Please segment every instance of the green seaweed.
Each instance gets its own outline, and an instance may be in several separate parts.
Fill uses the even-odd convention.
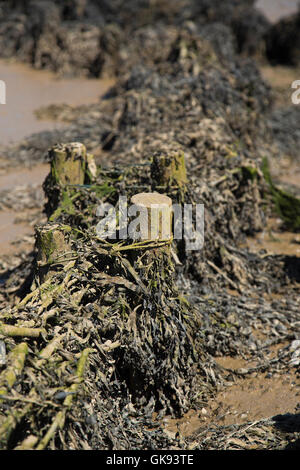
[[[59,205],[49,219],[49,221],[53,221],[57,219],[62,213],[73,215],[76,213],[73,203],[79,196],[80,195],[79,193],[70,195],[68,189],[62,191],[61,201],[60,201]]]
[[[94,193],[98,199],[100,199],[109,195],[116,191],[109,183],[105,182],[104,184],[99,185],[95,184],[91,185],[69,185],[64,187],[61,192],[61,196],[59,204],[54,213],[50,216],[49,221],[56,221],[62,214],[67,215],[74,216],[78,214],[78,209],[74,206],[74,202],[79,199],[82,199],[82,190],[85,190],[91,193]],[[92,208],[90,208],[91,213]]]
[[[244,166],[240,169],[242,169],[242,172],[245,179],[248,180],[254,181],[257,178],[258,174],[258,169],[254,167],[250,166]]]
[[[287,228],[293,231],[300,231],[300,199],[287,192],[280,189],[273,183],[270,173],[268,160],[264,157],[262,164],[262,171],[265,179],[269,186],[272,197],[275,207],[276,211],[281,218],[284,222]]]

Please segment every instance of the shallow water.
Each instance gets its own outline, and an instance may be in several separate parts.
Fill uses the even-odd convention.
[[[299,0],[257,0],[256,5],[257,8],[260,9],[271,22],[277,22],[281,18],[292,14],[296,12]]]
[[[22,139],[30,134],[44,130],[49,130],[61,128],[66,124],[50,121],[39,121],[35,115],[34,111],[42,106],[64,103],[71,105],[76,105],[87,104],[95,102],[105,93],[112,84],[112,80],[86,79],[79,78],[73,79],[57,79],[54,73],[42,70],[35,70],[24,64],[8,62],[0,59],[0,80],[4,81],[6,88],[6,104],[0,104],[0,146],[8,144]]]
[[[0,59],[0,79],[6,83],[6,104],[0,104],[0,146],[18,141],[31,134],[39,131],[63,128],[67,124],[46,120],[38,120],[34,111],[43,106],[65,103],[72,106],[93,103],[100,99],[113,84],[113,80],[85,79],[57,79],[53,72],[34,70],[24,64],[8,62]],[[11,168],[7,171],[3,169],[0,173],[0,191],[23,185],[36,185],[41,186],[49,169],[48,165],[39,164],[31,169],[23,168]],[[17,251],[17,247],[10,243],[23,235],[32,234],[34,227],[13,223],[18,214],[11,210],[0,213],[0,254],[8,254]]]

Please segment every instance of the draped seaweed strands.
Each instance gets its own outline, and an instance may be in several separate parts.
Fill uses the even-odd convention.
[[[149,247],[136,259],[136,271],[125,254],[126,247],[121,251],[107,243],[97,243],[92,238],[83,242],[77,241],[77,256],[65,266],[61,272],[53,272],[51,277],[31,292],[16,306],[4,312],[5,325],[0,325],[0,331],[11,351],[7,358],[8,370],[4,370],[1,375],[1,446],[26,446],[26,436],[33,436],[29,443],[37,450],[46,447],[50,441],[58,448],[73,445],[77,448],[87,444],[96,427],[105,442],[105,426],[110,433],[106,417],[96,412],[98,405],[115,400],[114,413],[119,401],[129,406],[131,397],[137,409],[142,406],[151,411],[156,406],[163,412],[181,412],[186,410],[195,391],[198,365],[203,361],[193,337],[196,330],[197,318],[187,307],[182,305],[172,281],[172,267],[161,248],[151,248],[154,258],[151,266],[142,264]],[[95,420],[94,427],[81,421],[81,431],[75,431],[73,419],[84,416],[89,420]],[[154,275],[165,265],[164,280],[159,287],[153,285]],[[19,354],[16,365],[13,358],[20,347],[24,349],[23,360]],[[155,439],[156,433],[144,430],[144,438]],[[8,380],[9,370],[13,371],[14,380]],[[204,389],[210,390],[206,380]],[[128,253],[133,246],[128,245]]]
[[[20,301],[13,306],[4,310],[0,333],[7,342],[8,366],[1,374],[1,446],[42,449],[50,445],[56,448],[81,447],[96,439],[97,445],[106,447],[106,441],[113,432],[106,419],[109,413],[127,413],[127,406],[133,408],[138,419],[142,409],[148,418],[155,409],[161,415],[168,413],[179,415],[188,410],[190,405],[211,394],[214,374],[210,376],[208,359],[198,334],[200,323],[196,312],[180,294],[175,284],[175,271],[170,240],[112,241],[99,238],[92,226],[82,229],[76,223],[76,211],[69,212],[68,225],[58,221],[64,214],[56,211],[65,203],[62,196],[65,186],[56,174],[56,179],[52,179],[53,185],[59,184],[57,207],[52,208],[56,220],[36,228],[36,245],[37,253],[34,277],[30,292]],[[141,426],[132,434],[141,433],[144,439],[163,439],[161,431],[153,432]],[[107,414],[98,413],[99,404],[107,405]],[[156,200],[170,200],[154,193],[147,193]],[[126,439],[118,436],[120,448],[127,447]],[[23,356],[15,361],[16,353],[21,346]],[[52,161],[52,174],[56,163],[55,156]],[[126,423],[130,430],[133,422]],[[142,192],[139,204],[144,200]],[[93,426],[87,425],[92,420]]]
[[[180,240],[103,240],[95,234],[96,210],[99,199],[117,205],[117,195],[128,187],[130,196],[134,193],[130,183],[135,182],[134,189],[145,192],[164,189],[174,202],[182,200],[193,203],[197,196],[184,181],[182,186],[172,177],[161,186],[155,184],[153,167],[145,174],[145,167],[125,167],[123,171],[98,169],[98,174],[87,184],[59,183],[49,177],[45,186],[51,195],[51,185],[57,188],[59,197],[49,213],[49,223],[37,227],[35,267],[31,274],[33,278],[31,288],[1,313],[0,333],[7,350],[6,364],[1,373],[1,448],[133,448],[160,448],[173,445],[179,447],[188,445],[181,436],[174,440],[151,420],[154,409],[162,416],[167,413],[180,416],[194,404],[200,406],[223,384],[235,377],[252,373],[254,369],[228,372],[216,365],[211,354],[246,353],[255,350],[263,360],[265,347],[251,333],[251,329],[262,328],[276,341],[279,333],[273,327],[274,318],[282,327],[279,337],[288,339],[297,329],[297,300],[289,310],[289,322],[285,320],[287,306],[277,307],[277,312],[263,303],[258,309],[257,300],[233,301],[231,296],[219,292],[203,295],[195,284],[179,266],[183,262],[196,266],[198,253],[191,257]],[[256,276],[258,261],[269,270],[268,257],[250,259],[245,250],[234,248],[218,233],[213,243],[223,245],[221,252],[226,271],[215,263],[213,244],[205,271],[207,280],[216,285],[222,280],[242,289],[245,276]],[[229,173],[225,179],[245,190],[253,185],[249,169]],[[255,370],[285,369],[287,360],[293,361],[293,351],[288,351],[276,360],[262,361]],[[276,269],[282,277],[281,260],[272,259],[272,277]],[[243,275],[243,263],[248,269]]]

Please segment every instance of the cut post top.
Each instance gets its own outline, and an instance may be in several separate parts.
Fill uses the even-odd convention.
[[[154,192],[152,193],[138,193],[131,198],[131,203],[135,206],[135,210],[132,215],[136,215],[136,211],[140,213],[135,225],[131,226],[134,228],[131,235],[133,239],[139,237],[143,240],[168,240],[172,238],[172,201],[170,197],[159,193]],[[134,231],[138,225],[139,227],[139,231]]]
[[[172,206],[172,202],[171,198],[163,194],[157,193],[158,192],[153,192],[151,193],[139,193],[135,195],[131,198],[131,202],[136,205],[138,206],[142,206],[148,208],[150,208],[156,206],[156,205],[170,207]]]

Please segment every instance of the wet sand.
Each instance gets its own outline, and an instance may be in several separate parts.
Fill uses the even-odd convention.
[[[26,222],[26,217],[30,214],[28,210],[21,213],[12,209],[0,210],[0,255],[9,255],[18,253],[27,248],[32,249],[29,243],[25,243],[16,244],[17,241],[22,239],[25,236],[32,236],[34,231],[33,226]],[[43,200],[43,195],[42,184],[49,171],[49,164],[39,164],[31,168],[10,168],[9,171],[2,170],[0,174],[0,191],[11,191],[12,188],[17,188],[21,186],[34,186],[40,195],[41,201]],[[25,218],[25,222],[21,222],[19,221]],[[38,208],[36,212],[41,212]]]
[[[292,256],[296,256],[300,257],[300,235],[292,232],[282,232],[280,229],[281,222],[279,219],[275,219],[265,231],[260,233],[255,237],[248,237],[247,244],[249,252],[257,252],[263,249],[267,251],[268,254],[282,255]]]
[[[0,211],[0,254],[4,253],[9,255],[16,252],[16,247],[11,243],[13,239],[17,239],[23,237],[30,234],[33,229],[25,224],[15,224],[14,222],[18,214],[11,211]]]
[[[6,104],[0,104],[0,146],[21,140],[26,136],[40,131],[57,129],[62,128],[65,124],[48,120],[42,121],[37,119],[34,112],[38,108],[52,104],[59,104],[63,103],[71,105],[79,105],[92,103],[97,101],[111,87],[113,80],[85,79],[57,79],[54,73],[47,71],[33,70],[27,65],[0,60],[0,80],[4,81],[6,85]]]
[[[296,407],[300,400],[300,385],[296,374],[292,370],[288,375],[269,378],[265,374],[258,374],[252,377],[238,380],[236,383],[221,391],[208,403],[206,407],[198,410],[192,409],[179,419],[168,417],[162,420],[163,427],[168,431],[174,433],[178,432],[185,437],[190,436],[202,428],[211,425],[223,425],[242,424],[282,414],[290,413],[294,413]],[[216,361],[226,366],[232,362],[232,358],[220,358]]]
[[[31,168],[16,168],[12,169],[11,166],[8,171],[3,170],[0,173],[0,190],[10,190],[14,187],[21,185],[37,184],[41,185],[49,171],[49,164],[38,164]]]
[[[72,106],[93,103],[100,99],[113,84],[113,80],[85,79],[57,79],[55,75],[48,71],[33,70],[27,65],[0,60],[0,79],[6,83],[6,104],[0,104],[0,147],[21,140],[26,136],[37,132],[62,128],[67,124],[46,120],[39,120],[34,113],[38,108],[52,104],[67,104]],[[0,172],[0,191],[10,191],[15,187],[34,185],[41,193],[43,199],[42,184],[49,170],[49,164],[39,164],[30,169],[26,168],[10,168],[5,170],[5,162]],[[17,252],[24,248],[24,244],[16,245],[11,243],[23,236],[33,234],[33,227],[27,223],[15,224],[15,219],[23,215],[11,210],[0,211],[0,255]]]
[[[264,63],[259,66],[261,74],[265,81],[271,85],[273,89],[274,102],[274,106],[278,108],[283,107],[292,106],[292,94],[294,93],[295,89],[292,88],[292,83],[300,78],[300,68],[277,65],[278,66],[273,66]]]
[[[278,21],[282,17],[288,16],[296,12],[299,0],[256,0],[256,7],[264,13],[268,20],[274,23]]]

